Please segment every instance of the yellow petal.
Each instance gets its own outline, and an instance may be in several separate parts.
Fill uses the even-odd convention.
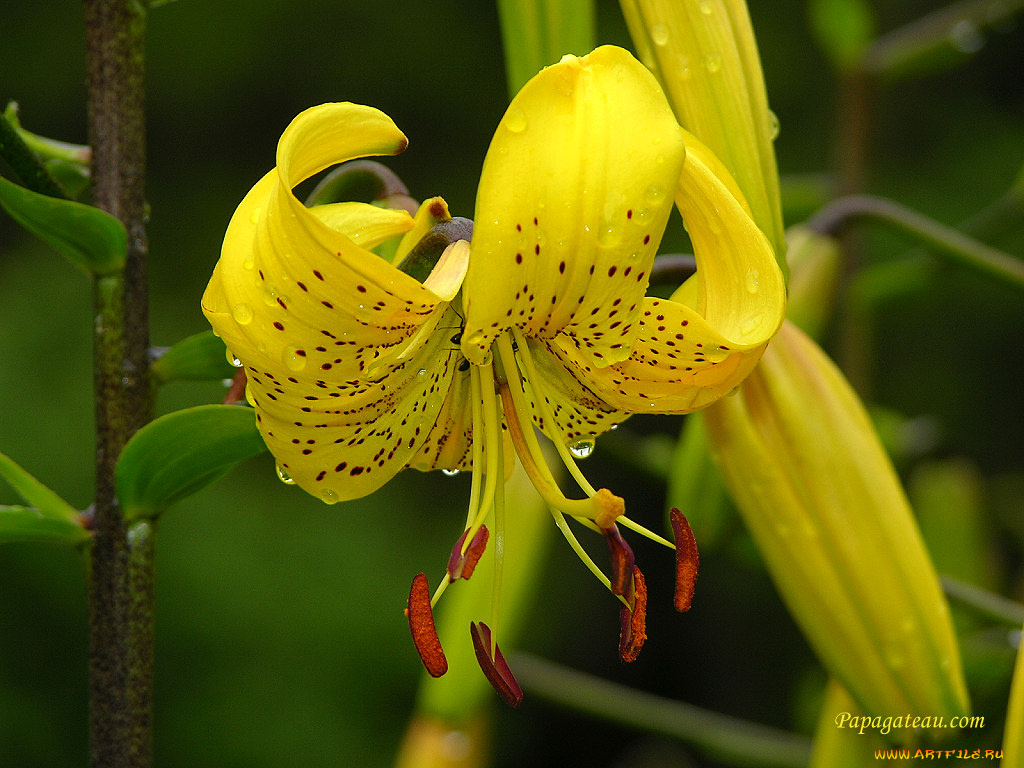
[[[486,158],[478,193],[471,261],[465,284],[466,331],[462,347],[471,362],[483,363],[495,338],[505,329],[518,326],[528,337],[551,338],[562,332],[586,341],[584,354],[596,366],[608,365],[628,357],[628,350],[613,333],[595,337],[592,313],[620,297],[624,305],[619,319],[629,326],[635,322],[652,262],[671,208],[671,198],[683,156],[682,134],[654,78],[624,50],[605,46],[582,58],[569,56],[535,76],[513,100],[496,133]]]
[[[586,386],[614,408],[632,412],[684,413],[706,406],[734,389],[749,373],[783,320],[785,308],[785,285],[768,241],[752,220],[736,183],[710,151],[689,134],[685,134],[686,157],[676,192],[676,202],[688,228],[697,263],[697,279],[686,284],[669,300],[646,297],[639,301],[635,324],[620,320],[619,309],[633,309],[616,298],[595,309],[593,319],[605,322],[595,332],[613,332],[615,343],[628,344],[629,358],[609,367],[594,366],[584,348],[591,340],[563,335],[552,341],[552,348]]]
[[[430,334],[416,355],[396,365],[380,377],[347,380],[320,371],[318,376],[301,376],[247,366],[248,397],[256,409],[259,429],[282,470],[303,489],[329,503],[365,496],[380,487],[418,456],[418,464],[453,467],[438,461],[438,454],[445,450],[445,442],[433,428],[453,388],[453,380],[469,378],[467,372],[459,371],[459,350],[444,333]],[[454,389],[455,398],[447,405],[448,411],[459,412],[465,409],[468,384],[463,383]],[[457,323],[458,317],[450,308],[445,323]]]
[[[446,201],[440,197],[435,197],[423,202],[420,206],[414,218],[414,226],[405,234],[391,262],[396,265],[400,264],[412,248],[437,224],[451,220],[451,216]]]
[[[465,251],[441,260],[428,280],[443,296],[388,263],[367,249],[414,228],[408,213],[356,203],[338,203],[307,210],[292,193],[294,186],[322,168],[364,155],[402,150],[406,139],[382,112],[353,104],[329,104],[302,112],[283,134],[278,150],[278,167],[255,185],[232,216],[217,267],[202,300],[204,312],[231,352],[243,362],[248,378],[247,395],[256,408],[261,432],[283,470],[308,491],[330,502],[362,496],[378,487],[424,450],[424,442],[448,395],[459,364],[458,349],[447,334],[433,333],[440,326],[458,327],[461,319],[446,303],[456,294],[465,266]]]

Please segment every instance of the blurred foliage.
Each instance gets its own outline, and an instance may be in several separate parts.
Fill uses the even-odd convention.
[[[444,563],[461,526],[469,478],[409,473],[368,499],[329,508],[278,481],[269,456],[251,460],[161,518],[157,561],[156,763],[215,768],[391,764],[413,702],[420,669],[402,613],[411,576]],[[152,343],[165,347],[207,328],[198,306],[229,216],[247,189],[272,165],[277,137],[296,112],[323,101],[348,100],[374,105],[390,114],[411,139],[407,152],[389,163],[417,198],[444,194],[454,215],[471,216],[478,168],[507,98],[496,10],[474,0],[447,3],[201,2],[182,0],[152,9],[147,60]],[[948,459],[970,464],[970,500],[987,512],[974,534],[990,587],[1020,600],[1024,533],[1024,444],[1021,440],[1024,302],[1008,289],[916,253],[911,281],[894,280],[851,308],[842,303],[826,345],[849,370],[869,403],[935,426],[931,454],[897,462],[910,473],[917,461]],[[743,530],[728,524],[706,556],[693,611],[681,618],[670,609],[671,558],[654,545],[637,545],[650,588],[647,647],[628,669],[617,662],[617,613],[572,556],[559,547],[543,573],[544,595],[531,612],[523,648],[618,682],[769,725],[812,733],[824,679],[775,595]],[[1024,49],[1021,30],[999,27],[953,68],[879,88],[873,93],[868,188],[953,225],[970,219],[1009,189],[1024,162]],[[89,279],[7,219],[0,216],[0,448],[74,505],[85,508],[92,497],[91,311]],[[81,556],[43,543],[0,547],[0,766],[72,766],[86,763],[86,624]],[[0,101],[17,100],[27,130],[64,141],[85,143],[83,16],[78,0],[7,0],[0,12]],[[838,80],[814,42],[805,1],[754,2],[751,8],[774,110],[782,124],[776,147],[784,176],[831,170]],[[628,766],[688,764],[687,751],[624,728],[595,723],[529,698],[517,713],[496,708],[496,764]],[[666,505],[663,479],[625,461],[615,442],[676,438],[681,420],[637,417],[602,442],[583,469],[625,497],[634,518],[656,528]],[[974,627],[965,648],[976,684],[976,707],[990,722],[978,738],[997,746],[1012,654],[1005,634]],[[159,392],[160,412],[222,399],[220,383],[175,381]],[[858,248],[867,264],[899,258],[915,245],[902,236],[860,227]],[[927,0],[873,3],[877,30],[883,34],[942,6]],[[629,46],[616,2],[600,2],[597,39]],[[1024,253],[1024,228],[1019,217],[986,240],[1013,253]],[[686,247],[682,228],[676,226],[664,249]],[[17,504],[17,494],[3,485],[0,504]]]

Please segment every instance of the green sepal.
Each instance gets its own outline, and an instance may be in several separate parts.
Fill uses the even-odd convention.
[[[127,245],[127,236],[124,226],[116,218],[97,208],[77,202],[55,198],[33,192],[0,177],[0,203],[12,218],[55,248],[73,263],[94,275],[100,276],[114,274],[123,269]]]
[[[38,513],[49,519],[79,525],[80,515],[78,510],[4,454],[0,452],[0,478],[4,479],[18,495]]]
[[[155,420],[141,429],[126,445],[117,463],[115,479],[117,494],[127,521],[154,517],[174,503],[210,485],[240,462],[268,450],[256,428],[255,415],[251,408],[231,405],[204,405],[177,411]]]
[[[32,507],[0,505],[0,544],[4,543],[30,541],[48,542],[78,546],[90,540],[89,532],[79,523],[69,519],[62,519],[49,516]]]
[[[154,362],[151,369],[156,381],[161,384],[177,380],[219,380],[231,378],[236,369],[227,361],[225,343],[211,331],[205,331],[183,339],[164,351]]]

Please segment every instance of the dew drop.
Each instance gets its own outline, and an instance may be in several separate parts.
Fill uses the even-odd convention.
[[[651,212],[648,208],[642,208],[636,211],[636,219],[638,223],[642,223],[648,220]]]
[[[568,450],[573,457],[577,459],[586,459],[593,453],[595,446],[595,441],[589,438],[580,440],[569,445]]]
[[[622,231],[618,226],[606,224],[600,227],[598,233],[598,244],[604,247],[613,247],[619,244],[622,238]]]
[[[665,187],[659,184],[652,184],[645,190],[645,198],[651,205],[660,203],[666,198],[666,191]]]
[[[252,391],[252,387],[248,384],[247,384],[244,391],[244,395],[246,400],[249,405],[255,408],[257,405],[255,398]]]
[[[523,109],[517,105],[513,104],[506,113],[504,120],[504,124],[507,129],[514,133],[521,133],[527,128],[527,118]]]
[[[753,294],[751,295],[759,293],[760,283],[760,274],[758,270],[754,269],[750,269],[747,273],[745,286],[748,293]]]
[[[241,368],[243,364],[242,361],[229,350],[226,350],[226,357],[229,363],[233,366],[237,368]]]
[[[327,504],[335,504],[341,499],[338,493],[332,489],[327,489],[323,489],[320,493],[320,497],[323,502]]]
[[[298,372],[303,370],[306,365],[306,357],[298,354],[299,348],[292,345],[285,348],[283,355],[283,362],[290,370]]]
[[[243,268],[247,270],[252,270],[254,267],[254,254],[248,253],[244,258],[242,264]]]
[[[641,253],[638,251],[633,251],[628,257],[631,262],[635,262],[639,261],[641,257]]]
[[[261,214],[261,208],[256,208],[251,211],[249,218],[251,223],[255,225],[259,222]]]
[[[234,306],[232,310],[233,319],[240,325],[247,325],[252,322],[253,316],[253,311],[251,306],[246,303],[241,303]]]
[[[756,332],[762,325],[764,318],[763,314],[759,313],[744,321],[740,330],[743,335],[750,335]]]
[[[452,477],[457,476],[461,471],[457,469],[442,469],[441,471],[445,476]]]
[[[275,306],[277,303],[278,294],[276,288],[269,284],[267,284],[264,288],[262,296],[264,304],[268,306]]]
[[[280,465],[276,465],[276,472],[279,479],[282,483],[289,485],[294,485],[295,481],[291,477]]]
[[[778,138],[780,131],[780,122],[778,117],[770,108],[768,111],[769,134],[769,138],[773,141]]]
[[[663,24],[656,24],[650,29],[651,38],[655,45],[659,46],[663,46],[667,44],[669,40],[669,31],[667,26]]]
[[[719,54],[713,53],[705,55],[704,62],[705,69],[710,73],[714,74],[718,73],[722,67],[722,58]]]
[[[709,16],[713,14],[714,10],[713,3],[708,0],[702,0],[699,4],[699,8],[702,14]]]

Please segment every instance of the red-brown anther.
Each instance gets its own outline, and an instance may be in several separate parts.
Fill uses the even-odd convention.
[[[477,659],[485,675],[500,696],[511,706],[515,708],[519,707],[523,698],[523,692],[496,644],[493,646],[495,655],[491,654],[492,645],[490,629],[482,622],[471,622],[471,635]]]
[[[625,605],[620,605],[620,624],[621,622],[619,649],[620,659],[624,662],[631,662],[636,659],[646,638],[646,612],[647,594],[645,580],[639,568],[634,565],[633,571],[634,593],[634,605],[632,611]]]
[[[485,525],[481,525],[464,554],[462,550],[466,537],[470,531],[465,531],[460,537],[453,548],[448,564],[448,571],[450,579],[454,581],[460,578],[469,579],[474,571],[477,564],[485,549],[489,536],[489,531]]]
[[[631,587],[634,564],[634,554],[614,523],[608,528],[602,529],[608,543],[611,556],[612,575],[611,582],[611,590],[613,594],[625,596],[627,600],[632,601]]]
[[[676,547],[676,576],[674,604],[677,611],[684,612],[690,608],[699,570],[699,555],[696,541],[690,526],[684,515],[676,508],[672,508],[670,512],[670,520],[674,535]]]
[[[425,574],[420,573],[413,580],[405,613],[408,618],[413,641],[421,659],[429,674],[434,677],[440,677],[448,671],[448,664],[436,631],[430,600],[429,586]]]

